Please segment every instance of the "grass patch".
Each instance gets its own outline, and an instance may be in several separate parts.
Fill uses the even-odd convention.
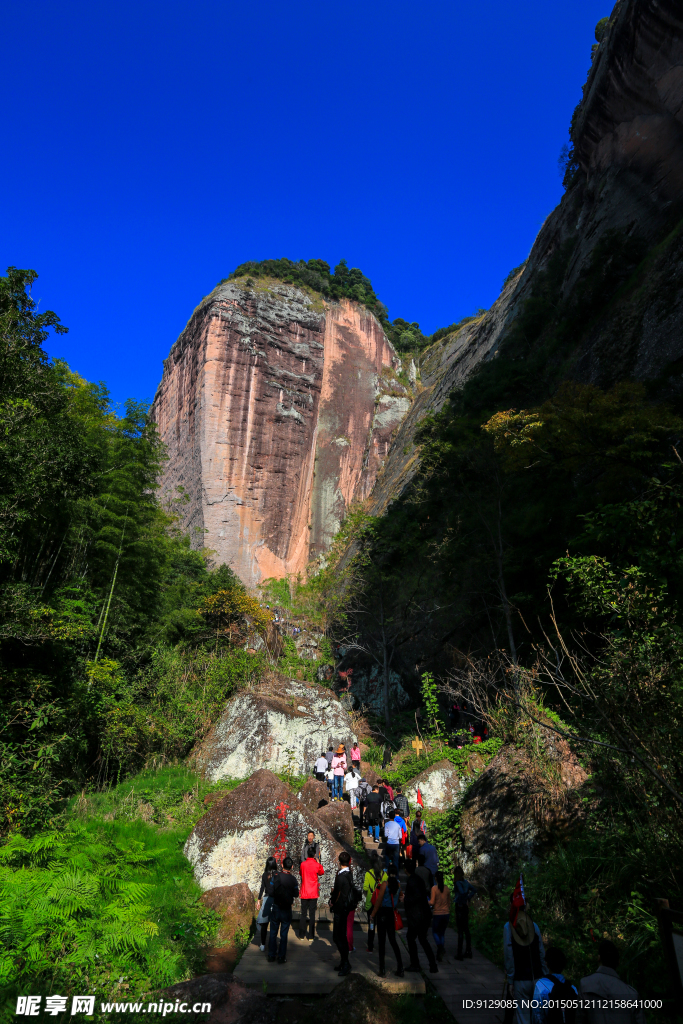
[[[208,793],[219,790],[228,791],[239,785],[242,780],[222,780],[216,783],[206,782],[182,764],[142,772],[100,792],[83,792],[69,802],[63,821],[68,822],[72,819],[83,821],[98,819],[102,821],[142,821],[148,824],[182,831],[187,836],[198,819],[205,811],[203,800]]]

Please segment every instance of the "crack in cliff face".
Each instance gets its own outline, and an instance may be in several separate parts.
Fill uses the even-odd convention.
[[[280,377],[295,381],[299,381],[312,387],[316,386],[316,377],[312,374],[297,374],[289,370],[269,364],[267,367],[268,372]]]

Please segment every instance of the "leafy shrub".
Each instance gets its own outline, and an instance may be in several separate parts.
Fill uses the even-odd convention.
[[[163,763],[186,756],[193,744],[202,738],[229,698],[240,689],[259,679],[265,664],[264,653],[252,654],[240,649],[192,650],[164,647],[154,652],[148,665],[129,680],[116,662],[99,663],[92,690],[82,694],[82,704],[88,706],[89,715],[98,719],[104,775],[118,777],[140,769],[152,759]]]
[[[502,740],[495,736],[476,745],[469,745],[460,749],[444,746],[436,747],[420,757],[416,755],[407,758],[395,769],[385,769],[384,774],[389,780],[392,785],[398,784],[403,785],[412,779],[421,772],[443,759],[449,760],[457,767],[464,771],[471,756],[476,753],[481,756],[486,764],[497,754],[502,745]]]
[[[458,830],[462,812],[461,806],[441,812],[427,811],[424,815],[427,827],[427,834],[431,843],[436,847],[439,857],[439,868],[443,871],[446,884],[452,889],[453,885],[453,871],[457,862],[456,846],[458,839]]]
[[[292,261],[286,258],[274,260],[252,261],[238,266],[226,280],[244,277],[250,279],[262,277],[271,277],[288,283],[305,285],[324,295],[337,300],[344,297],[357,301],[373,312],[379,321],[384,324],[388,323],[386,308],[377,297],[370,281],[358,268],[348,268],[346,260],[341,260],[332,274],[328,263],[320,259]]]
[[[599,20],[595,28],[595,38],[598,43],[600,43],[604,37],[610,24],[610,17],[606,16]]]

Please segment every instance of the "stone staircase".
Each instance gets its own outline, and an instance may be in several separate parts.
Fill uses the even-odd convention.
[[[428,984],[440,996],[459,1024],[503,1024],[504,1011],[484,1008],[481,1002],[501,999],[504,983],[503,973],[475,949],[471,960],[457,961],[455,955],[457,940],[455,932],[449,927],[446,933],[446,953],[437,974],[429,974],[427,964],[422,964],[425,974],[407,973],[403,979],[394,975],[394,959],[390,946],[386,951],[386,977],[380,979],[377,943],[372,954],[367,952],[367,916],[361,904],[356,912],[354,928],[355,950],[350,955],[352,973],[363,975],[386,991],[396,995],[404,993],[425,995]],[[274,996],[327,995],[342,981],[332,967],[340,960],[332,941],[332,915],[324,903],[319,904],[315,938],[312,942],[298,937],[299,921],[299,906],[296,900],[288,941],[287,964],[268,964],[266,953],[260,952],[258,931],[234,971],[234,976],[247,985]],[[376,843],[364,833],[362,837],[365,853],[377,851],[383,854],[383,842]],[[406,948],[404,967],[409,961],[404,929],[398,936]],[[405,872],[401,870],[400,879],[403,889],[407,878]],[[424,961],[424,952],[417,946]]]
[[[429,984],[443,1000],[449,1010],[460,1024],[503,1024],[504,1009],[490,1009],[483,1004],[500,1000],[504,992],[504,973],[474,948],[472,958],[459,961],[454,958],[457,948],[457,933],[449,926],[446,932],[446,951],[443,961],[438,964],[439,974],[431,974],[425,961],[424,954],[418,942],[418,952],[421,957],[424,976]],[[365,852],[378,851],[383,854],[384,842],[377,843],[368,837],[366,830],[362,836]],[[406,948],[405,965],[410,961],[407,952],[406,929],[398,935]],[[398,876],[403,890],[407,879],[406,872],[402,868]],[[436,953],[430,930],[428,941]],[[387,952],[388,961],[392,956],[390,948]]]

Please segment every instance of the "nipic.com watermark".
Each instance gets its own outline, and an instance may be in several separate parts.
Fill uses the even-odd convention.
[[[173,1002],[168,1001],[136,1002],[101,1002],[98,1006],[98,1012],[104,1014],[116,1012],[123,1013],[147,1013],[165,1016],[172,1013],[199,1014],[211,1013],[211,1003],[205,1002],[188,1003],[177,1000]],[[38,1016],[41,1012],[53,1016],[66,1012],[69,1004],[69,997],[57,995],[46,996],[43,1004],[41,995],[18,996],[15,1015],[28,1016]],[[91,1017],[95,1012],[95,996],[74,996],[71,1000],[71,1015],[82,1014]]]

